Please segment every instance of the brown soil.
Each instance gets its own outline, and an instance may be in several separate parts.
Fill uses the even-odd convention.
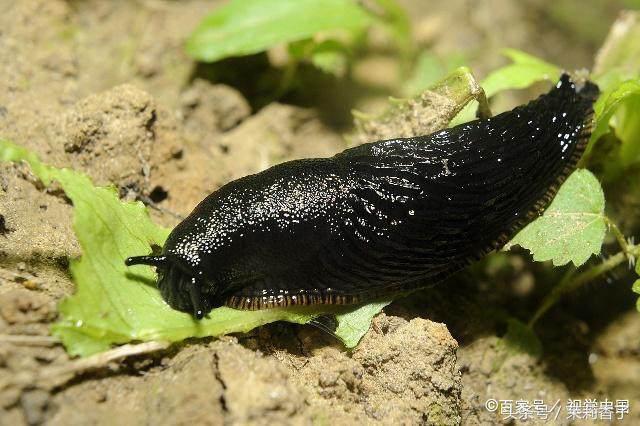
[[[574,297],[541,323],[538,330],[546,350],[541,359],[508,350],[500,338],[506,315],[526,318],[549,287],[550,277],[531,268],[522,254],[500,255],[477,266],[476,279],[463,276],[387,307],[354,352],[348,352],[329,336],[309,327],[275,324],[235,337],[185,342],[153,355],[136,357],[53,384],[43,379],[43,371],[70,363],[64,349],[46,339],[49,324],[56,319],[56,303],[74,290],[67,269],[69,258],[81,255],[71,227],[72,206],[56,186],[45,190],[24,166],[0,164],[0,425],[45,424],[355,424],[483,424],[499,421],[500,417],[483,409],[486,399],[543,399],[548,402],[570,398],[630,399],[632,411],[628,424],[640,422],[640,372],[638,337],[640,316],[619,300],[628,293],[626,281]],[[217,4],[211,1],[69,2],[58,0],[6,1],[0,2],[0,135],[31,149],[51,164],[83,170],[98,184],[114,183],[124,198],[140,198],[153,203],[152,215],[157,222],[171,227],[203,197],[226,182],[288,159],[332,155],[347,146],[340,130],[330,127],[330,103],[318,110],[272,102],[255,112],[253,101],[234,88],[211,79],[182,52],[183,41],[203,15]],[[505,44],[527,48],[538,37],[536,23],[525,19],[529,10],[541,14],[538,2],[506,2],[469,10],[466,1],[431,2],[427,11],[422,1],[402,1],[411,10],[420,44],[441,52],[477,42],[474,52],[494,52]],[[571,67],[588,66],[596,42],[579,44],[567,57],[559,46],[569,41],[561,28],[553,28],[533,51]],[[381,65],[360,84],[393,85],[394,67]],[[343,104],[363,109],[388,95],[372,89]],[[496,54],[485,60],[478,53],[471,62],[481,72],[495,65]],[[338,99],[361,89],[340,90],[336,83],[322,90]],[[43,337],[29,344],[6,339],[7,335]],[[460,19],[467,23],[458,34],[448,33]]]

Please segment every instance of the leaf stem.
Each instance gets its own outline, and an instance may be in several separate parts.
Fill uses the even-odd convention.
[[[567,286],[569,281],[574,277],[576,271],[576,267],[571,267],[563,276],[559,283],[553,287],[552,291],[547,295],[533,316],[527,324],[529,328],[532,328],[541,316],[558,301],[562,294],[562,289]]]
[[[613,233],[615,237],[623,252],[633,263],[634,256],[631,252],[630,246],[625,237],[620,230],[616,224],[608,217],[604,215],[604,219],[607,224],[609,228]]]
[[[529,322],[528,325],[531,329],[539,319],[559,300],[562,295],[573,291],[613,269],[628,259],[628,256],[636,257],[640,255],[640,244],[636,245],[630,245],[622,238],[626,245],[626,252],[624,246],[622,251],[610,257],[601,263],[576,275],[575,274],[575,269],[570,270],[545,298],[543,302]]]

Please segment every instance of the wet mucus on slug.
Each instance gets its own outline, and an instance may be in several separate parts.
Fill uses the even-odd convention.
[[[201,318],[214,307],[225,305],[241,309],[259,309],[280,306],[315,304],[351,304],[440,281],[507,242],[519,230],[547,207],[560,185],[577,164],[591,132],[592,105],[599,93],[597,86],[589,82],[577,86],[566,73],[552,90],[527,104],[491,118],[471,122],[425,136],[380,141],[345,150],[331,158],[294,160],[230,182],[208,196],[172,231],[160,255],[129,257],[126,265],[144,264],[157,266],[160,293],[172,307]]]

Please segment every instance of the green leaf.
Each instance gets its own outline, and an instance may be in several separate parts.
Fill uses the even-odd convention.
[[[622,82],[601,95],[594,105],[594,127],[587,150],[587,154],[591,151],[593,144],[601,137],[610,131],[610,122],[617,110],[627,102],[632,102],[634,98],[640,96],[640,79],[635,79]],[[626,134],[623,126],[622,132],[623,136]],[[637,135],[629,135],[633,136],[637,139]],[[637,111],[631,111],[632,114]],[[630,124],[633,126],[633,120]],[[632,150],[634,148],[627,148]],[[633,143],[632,141],[627,143]]]
[[[504,49],[503,54],[509,58],[513,63],[497,70],[488,75],[481,84],[485,91],[486,96],[490,97],[503,90],[527,88],[536,82],[546,80],[554,82],[559,78],[561,71],[558,67],[526,53],[513,49]]]
[[[193,58],[207,62],[213,62],[227,57],[247,55],[263,51],[275,45],[309,38],[318,32],[332,30],[345,30],[351,33],[357,33],[367,27],[372,21],[372,17],[353,0],[233,0],[227,4],[217,9],[203,20],[187,41],[186,50]]]
[[[603,92],[594,105],[594,125],[592,134],[585,153],[585,158],[591,158],[594,146],[599,139],[613,130],[620,143],[616,152],[616,157],[614,161],[609,161],[605,166],[607,171],[604,176],[617,176],[630,166],[640,163],[640,78],[637,78],[610,85],[609,89]]]
[[[33,172],[45,185],[49,185],[56,177],[57,170],[41,163],[36,155],[28,150],[1,138],[0,139],[0,161],[7,162],[12,162],[24,160],[29,163]]]
[[[340,41],[331,39],[317,42],[312,39],[305,39],[289,43],[288,47],[288,51],[291,57],[298,61],[306,61],[310,62],[319,69],[325,72],[339,77],[344,75],[347,71],[348,59],[351,53],[348,47]]]
[[[532,222],[523,229],[507,244],[506,249],[518,245],[529,250],[533,255],[534,260],[539,261],[551,260],[555,266],[563,265],[571,261],[578,267],[586,262],[591,255],[599,253],[603,242],[606,230],[606,224],[604,214],[604,207],[605,203],[603,191],[597,178],[590,172],[584,169],[579,169],[574,172],[562,186],[550,205],[542,216]]]
[[[364,305],[347,314],[341,314],[335,315],[339,325],[336,330],[336,334],[345,345],[346,347],[351,348],[355,347],[364,335],[369,329],[373,317],[382,311],[383,308],[393,301],[389,299]]]
[[[60,302],[59,309],[62,319],[52,327],[53,334],[58,336],[71,354],[84,356],[107,349],[112,345],[136,341],[162,340],[177,341],[190,337],[216,336],[236,332],[245,332],[264,324],[280,320],[298,323],[306,323],[320,314],[319,307],[306,307],[252,311],[236,310],[224,307],[213,310],[205,319],[197,321],[190,315],[171,309],[163,300],[155,285],[155,274],[149,266],[124,267],[124,259],[129,256],[150,253],[152,244],[160,246],[164,243],[169,231],[152,223],[143,204],[139,202],[121,202],[114,187],[94,187],[87,176],[69,169],[59,169],[45,165],[32,152],[0,138],[0,159],[4,161],[27,161],[36,176],[46,184],[54,180],[58,181],[74,205],[73,227],[83,252],[82,258],[71,262],[71,273],[76,286],[76,294]],[[384,306],[378,303],[367,307],[325,307],[327,311],[338,314],[340,326],[337,334],[347,345],[356,344],[367,329],[372,318]]]
[[[594,108],[596,123],[588,149],[587,154],[591,153],[594,143],[613,128],[617,137],[622,143],[619,151],[621,170],[640,161],[640,12],[625,11],[615,22],[596,58],[593,74],[593,78],[598,84],[603,93]],[[607,168],[611,169],[619,166],[610,164]]]
[[[310,56],[312,64],[324,72],[338,76],[342,76],[346,73],[348,60],[348,52],[345,46],[340,42],[333,40],[327,40],[313,46]]]

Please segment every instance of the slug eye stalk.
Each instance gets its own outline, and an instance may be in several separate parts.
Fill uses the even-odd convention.
[[[199,320],[203,318],[211,309],[208,302],[207,298],[202,295],[200,288],[200,284],[195,278],[191,277],[187,277],[186,283],[186,287],[188,291],[191,304],[193,311],[192,316],[193,314],[194,318]]]
[[[125,266],[140,265],[148,265],[158,267],[162,267],[166,265],[167,261],[167,257],[163,255],[159,256],[140,256],[128,257],[125,261]]]

